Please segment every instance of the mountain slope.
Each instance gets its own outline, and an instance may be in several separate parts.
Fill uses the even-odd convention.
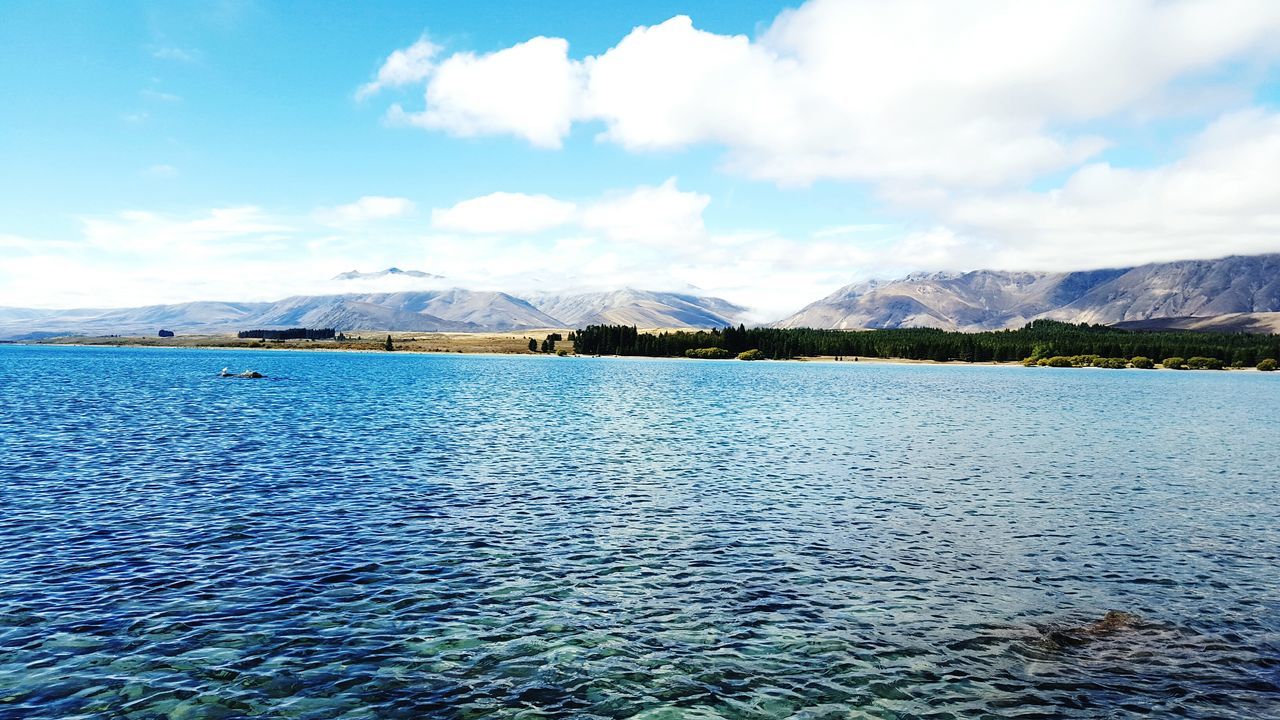
[[[704,297],[675,293],[647,291],[626,288],[618,291],[561,295],[546,295],[531,298],[531,303],[546,314],[558,318],[567,326],[578,327],[593,324],[621,324],[647,328],[674,327],[713,328],[739,323],[747,309],[718,298]]]
[[[405,270],[395,267],[391,267],[380,271],[368,272],[361,272],[357,270],[353,270],[341,273],[331,278],[335,280],[369,280],[397,276],[424,279],[443,279],[444,276],[416,270]]]
[[[1061,308],[1045,313],[1048,318],[1103,324],[1163,317],[1200,317],[1239,313],[1280,311],[1280,254],[1245,257],[1237,256],[1205,261],[1184,261],[1133,268],[1113,281],[1097,287]]]
[[[938,273],[914,274],[897,281],[885,282],[872,281],[846,286],[778,323],[779,327],[820,327],[844,329],[906,327],[934,327],[951,330],[972,330],[1021,326],[1031,318],[1074,301],[1095,288],[1123,274],[1123,269],[1068,273],[1003,272],[984,270],[965,273]]]
[[[1134,330],[1181,330],[1227,332],[1241,332],[1265,334],[1280,334],[1280,312],[1260,312],[1256,313],[1236,313],[1204,317],[1178,317],[1116,322],[1115,327]]]
[[[872,281],[846,286],[776,324],[781,327],[869,328],[934,327],[950,330],[980,330],[1018,327],[1035,318],[1106,324],[1166,317],[1203,316],[1280,311],[1280,254],[1197,261],[1185,261],[1119,269],[1063,273],[986,271],[916,274],[891,282]]]
[[[21,339],[59,335],[152,335],[162,328],[182,333],[222,333],[254,328],[331,327],[340,330],[450,331],[469,332],[571,327],[600,322],[634,324],[643,327],[718,327],[734,322],[744,309],[720,299],[636,290],[541,297],[542,308],[510,293],[455,289],[436,291],[415,291],[292,297],[269,303],[201,302],[119,309],[41,310],[17,308],[0,308],[0,339]]]

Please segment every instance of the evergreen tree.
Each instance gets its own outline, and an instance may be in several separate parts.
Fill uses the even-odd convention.
[[[688,350],[715,347],[734,353],[757,348],[767,357],[783,358],[825,355],[973,361],[1014,361],[1030,358],[1034,361],[1049,357],[1085,358],[1092,364],[1093,358],[1190,357],[1218,358],[1253,364],[1265,358],[1280,359],[1280,336],[1237,333],[1210,333],[1183,331],[1127,331],[1104,326],[1037,320],[1020,329],[967,333],[924,328],[908,328],[864,331],[730,327],[709,331],[684,331],[640,334],[634,326],[589,326],[572,333],[580,354],[630,355],[664,357],[685,356]]]
[[[385,342],[384,349],[386,351],[393,351],[394,349],[392,338],[390,335],[388,335]]]
[[[530,352],[538,352],[538,344],[536,340],[530,337],[528,344],[528,348]]]

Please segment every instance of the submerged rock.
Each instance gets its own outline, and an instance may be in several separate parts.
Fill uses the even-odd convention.
[[[263,378],[266,376],[254,370],[246,370],[243,372],[234,374],[230,372],[228,368],[223,368],[219,374],[220,377],[229,378],[237,378],[254,379]]]
[[[1140,619],[1136,614],[1115,610],[1109,610],[1101,619],[1087,625],[1064,628],[1051,629],[1045,632],[1046,640],[1056,646],[1063,647],[1083,645],[1093,640],[1112,635],[1116,633],[1132,629],[1137,625]]]

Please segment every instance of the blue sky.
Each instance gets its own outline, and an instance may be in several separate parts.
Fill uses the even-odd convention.
[[[712,292],[776,315],[855,279],[913,271],[986,267],[1061,269],[1279,250],[1280,183],[1265,162],[1280,158],[1275,5],[1250,2],[993,3],[982,8],[921,0],[882,2],[398,3],[228,2],[9,2],[0,7],[0,158],[0,305],[105,306],[200,299],[269,299],[293,293],[346,291],[328,279],[341,270],[399,265],[445,274],[451,284],[524,292],[638,286]],[[362,92],[399,52],[416,47],[415,68]]]
[[[385,126],[380,119],[386,103],[356,103],[352,95],[391,50],[410,44],[425,33],[459,49],[496,50],[539,34],[567,34],[576,53],[602,52],[635,25],[662,21],[680,12],[696,12],[701,25],[724,32],[749,33],[785,6],[777,3],[632,4],[542,3],[380,3],[375,13],[353,3],[225,3],[224,8],[192,12],[187,3],[21,3],[7,3],[0,29],[0,77],[6,90],[3,157],[12,178],[25,178],[0,199],[9,232],[44,233],[57,216],[64,231],[75,231],[76,215],[136,207],[187,210],[244,203],[303,211],[372,194],[412,196],[427,205],[453,202],[502,187],[573,195],[687,176],[690,183],[715,183],[723,195],[768,191],[715,172],[712,151],[696,159],[670,154],[644,158],[592,142],[590,132],[580,132],[566,152],[552,153],[502,138],[470,141]],[[146,172],[152,166],[171,166],[176,176]],[[753,203],[741,202],[738,212],[753,213]]]

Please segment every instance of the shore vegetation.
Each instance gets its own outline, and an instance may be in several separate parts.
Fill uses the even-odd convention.
[[[1036,320],[1019,329],[969,333],[919,328],[854,331],[799,328],[747,328],[741,325],[704,331],[639,332],[635,326],[593,325],[575,331],[575,349],[579,354],[666,357],[685,357],[690,349],[720,348],[734,355],[756,348],[767,359],[831,356],[972,362],[1012,362],[1063,357],[1123,358],[1128,366],[1133,358],[1215,358],[1225,363],[1241,362],[1251,366],[1266,358],[1280,359],[1280,335],[1178,331],[1146,331],[1124,330],[1105,326]]]
[[[733,356],[729,351],[719,347],[708,347],[704,348],[692,348],[685,351],[685,356],[689,358],[700,359],[727,359]]]

